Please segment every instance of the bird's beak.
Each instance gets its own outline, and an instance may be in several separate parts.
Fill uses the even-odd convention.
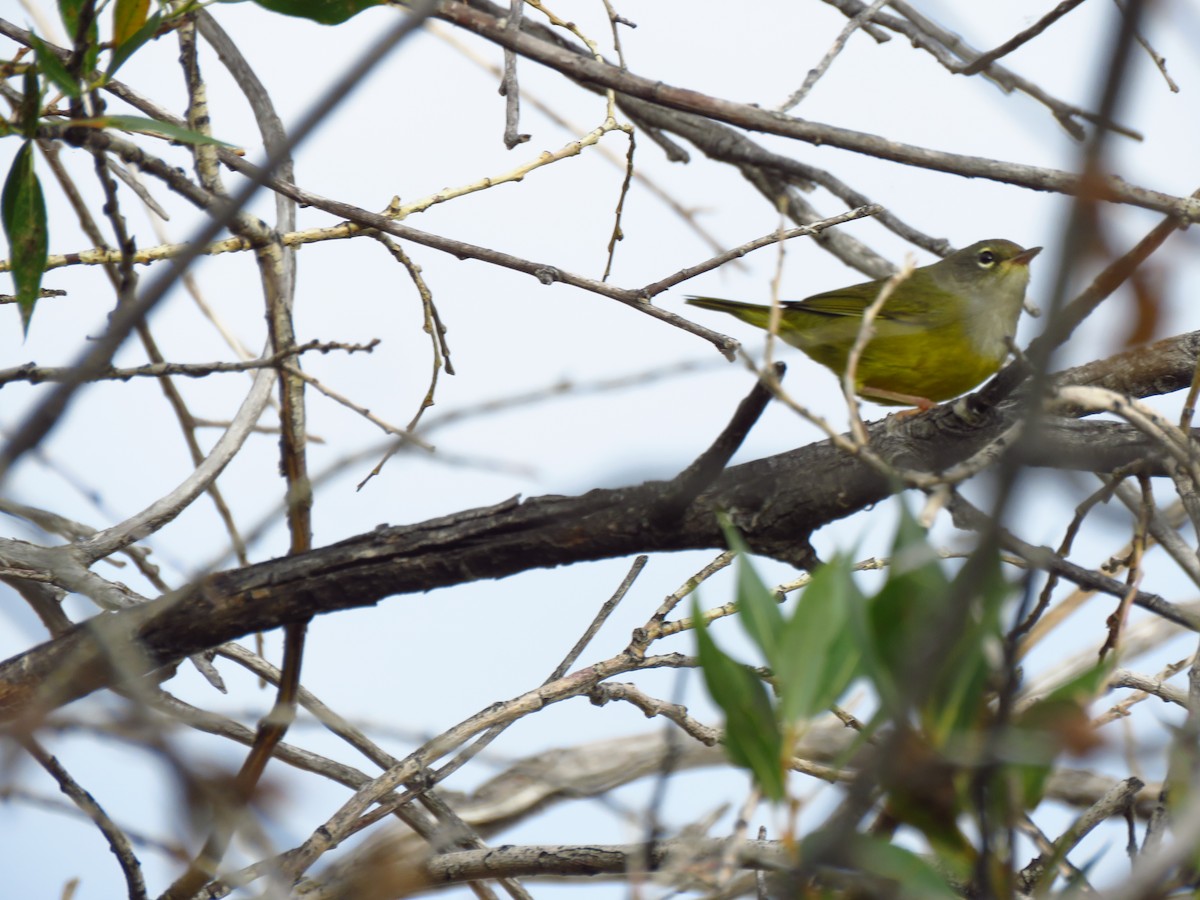
[[[1009,260],[1010,264],[1014,264],[1023,266],[1027,266],[1033,258],[1037,256],[1043,248],[1041,247],[1034,247],[1025,250],[1013,257]]]

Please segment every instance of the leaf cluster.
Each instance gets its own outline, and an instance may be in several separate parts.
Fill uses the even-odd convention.
[[[1016,713],[1012,708],[1019,682],[1001,620],[1016,592],[1001,574],[998,554],[983,547],[953,575],[903,504],[886,581],[874,594],[861,590],[849,556],[840,554],[816,570],[790,614],[780,608],[781,595],[766,586],[746,556],[746,546],[734,529],[726,528],[731,549],[739,551],[736,606],[743,629],[767,666],[768,676],[728,655],[712,638],[698,603],[693,601],[698,657],[709,694],[725,716],[724,746],[732,763],[749,771],[758,789],[773,803],[800,806],[788,789],[795,745],[807,727],[845,697],[852,685],[863,685],[877,706],[846,759],[849,800],[866,795],[877,811],[877,821],[865,832],[854,830],[829,841],[837,815],[799,844],[798,867],[834,860],[804,857],[836,855],[870,875],[914,884],[904,896],[953,896],[952,886],[979,876],[991,881],[1008,877],[992,864],[998,856],[985,848],[1008,843],[1015,819],[1040,803],[1053,764],[1063,753],[1084,754],[1098,743],[1089,725],[1085,706],[1101,690],[1112,665],[1102,662]],[[934,866],[885,839],[905,825],[919,833],[934,855]],[[985,857],[992,873],[976,872]]]

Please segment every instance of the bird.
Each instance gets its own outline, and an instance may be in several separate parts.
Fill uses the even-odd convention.
[[[873,320],[871,336],[856,365],[854,388],[859,397],[884,405],[913,406],[923,410],[969,391],[997,372],[1009,354],[1029,279],[1029,263],[1043,248],[1026,248],[1006,239],[987,239],[972,244],[932,264],[914,269],[891,293]],[[867,309],[877,298],[887,279],[880,279],[781,303],[778,336],[842,378]],[[724,312],[759,328],[768,329],[772,307],[705,296],[690,296],[686,302],[700,308]]]

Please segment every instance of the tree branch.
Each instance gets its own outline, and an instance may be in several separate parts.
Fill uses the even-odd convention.
[[[611,89],[673,109],[691,112],[752,131],[780,135],[816,145],[827,145],[907,165],[969,177],[977,177],[1040,191],[1075,194],[1085,189],[1098,199],[1152,209],[1190,219],[1200,219],[1200,201],[1133,186],[1115,176],[1089,180],[1085,186],[1078,173],[951,153],[889,140],[879,136],[791,117],[752,105],[733,102],[637,75],[522,32],[510,33],[500,19],[460,2],[447,2],[438,9],[440,17],[583,83]]]
[[[115,647],[138,646],[121,664],[121,672],[147,673],[195,653],[257,631],[265,631],[321,613],[374,604],[391,595],[418,592],[527,570],[647,552],[725,547],[716,513],[727,511],[753,551],[807,568],[814,563],[806,539],[818,528],[882,500],[896,490],[895,484],[868,464],[823,441],[779,455],[730,468],[681,512],[672,528],[658,526],[658,514],[671,493],[670,482],[652,482],[614,490],[598,489],[576,497],[551,495],[510,501],[405,526],[386,526],[327,547],[213,575],[157,601],[85,622],[59,637],[0,664],[0,722],[51,708],[116,683],[118,674],[105,655]],[[945,404],[921,416],[869,425],[870,449],[896,469],[937,473],[973,455],[1010,427],[1022,408],[1019,398],[969,426],[956,415],[957,404]],[[1149,474],[1161,474],[1162,449],[1134,429],[1118,423],[1049,419],[1030,464],[1103,471],[1136,464]],[[1140,397],[1191,383],[1200,333],[1191,333],[1154,345],[1163,352],[1159,368],[1147,367],[1148,351],[1140,350],[1142,383],[1129,383],[1128,353],[1113,358],[1113,371]],[[1104,366],[1093,364],[1059,376],[1066,382],[1083,375],[1094,384],[1105,380]],[[1162,599],[1146,593],[1143,605],[1170,607]]]

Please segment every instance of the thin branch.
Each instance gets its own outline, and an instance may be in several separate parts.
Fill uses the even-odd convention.
[[[1057,6],[1032,25],[1017,34],[1012,38],[992,50],[981,54],[958,71],[961,75],[974,75],[989,67],[997,60],[1013,51],[1042,33],[1054,23],[1086,0],[1062,0]]]
[[[854,32],[868,25],[876,14],[889,0],[875,0],[872,4],[853,16],[840,33],[816,67],[810,70],[801,86],[776,108],[778,112],[786,112],[799,105],[832,64]]]
[[[674,212],[715,252],[719,252],[722,246],[697,220],[695,210],[687,208],[661,187],[656,181],[637,170],[633,170],[632,177]],[[476,65],[499,78],[503,77],[503,70],[497,67],[486,57],[477,52],[473,45],[462,41],[452,30],[433,22],[428,30],[451,46],[459,53]],[[527,91],[523,91],[523,100],[565,131],[575,134],[585,131],[582,126],[572,123],[555,109]],[[619,156],[603,143],[596,147],[600,155],[622,171],[628,171],[628,153]],[[630,24],[618,16],[614,23]],[[656,137],[654,130],[647,128],[652,137]]]
[[[1177,93],[1181,90],[1171,77],[1167,71],[1165,58],[1156,51],[1140,31],[1136,31],[1135,38],[1151,58],[1155,65],[1159,70],[1169,89],[1173,93]],[[1122,0],[1114,0],[1114,3],[1121,12],[1125,14],[1125,7]]]
[[[614,220],[609,242],[607,246],[607,255],[605,267],[601,280],[607,281],[612,271],[617,243],[624,239],[624,233],[621,227],[622,218],[626,201],[632,184],[635,170],[634,160],[636,145],[635,134],[632,126],[626,125],[624,129],[628,136],[629,142],[625,160],[624,177],[621,184],[618,201],[614,211]]]
[[[546,845],[523,847],[517,846],[439,855],[425,864],[430,886],[460,883],[481,877],[550,875],[595,875],[599,873],[626,874],[631,867],[653,871],[679,864],[681,872],[705,860],[716,861],[728,849],[728,843],[725,839],[688,838],[675,841],[656,841],[648,844],[563,846]],[[747,841],[734,848],[737,867],[747,869],[777,869],[788,864],[790,853],[782,844]],[[677,858],[681,855],[691,862],[686,866]]]
[[[304,382],[297,376],[298,363],[285,364],[282,356],[294,355],[296,345],[292,312],[294,289],[293,270],[277,234],[256,218],[240,214],[229,224],[232,231],[253,243],[265,297],[270,346],[281,358],[277,365],[280,396],[280,468],[286,482],[286,516],[290,537],[289,554],[294,555],[312,550],[312,487],[307,470]],[[242,809],[248,806],[276,746],[281,743],[295,714],[308,621],[301,619],[285,625],[282,674],[271,712],[257,726],[255,740],[233,780],[229,810],[213,824],[203,847],[187,869],[170,885],[163,897],[190,899],[214,874],[233,839],[234,825]],[[191,129],[209,134],[207,92],[202,80],[192,23],[188,20],[178,31],[182,50],[180,58],[189,90],[188,123]],[[224,196],[214,147],[202,144],[193,147],[198,175],[208,189]]]
[[[852,130],[780,115],[751,105],[732,102],[629,73],[522,33],[512,39],[494,17],[452,0],[441,7],[441,16],[502,46],[509,46],[526,56],[581,81],[601,85],[632,96],[750,130],[774,134],[817,145],[830,146],[907,165],[969,177],[977,177],[1030,189],[1075,195],[1084,190],[1095,199],[1152,209],[1189,219],[1200,219],[1200,201],[1138,187],[1111,176],[1084,181],[1078,173],[951,153],[912,145]]]
[[[421,302],[424,319],[423,328],[430,337],[432,352],[430,383],[417,410],[403,431],[392,431],[398,435],[411,435],[427,409],[434,405],[440,371],[444,367],[449,375],[456,374],[450,359],[450,350],[445,337],[446,329],[442,322],[433,299],[432,292],[424,278],[420,266],[416,265],[399,244],[386,235],[373,231],[374,238],[404,267],[417,291]],[[360,490],[380,472],[392,455],[403,447],[408,441],[400,440],[391,444],[383,457],[369,473],[356,486],[356,490]]]
[[[348,353],[371,352],[380,342],[378,338],[364,344],[312,340],[264,357],[240,362],[184,363],[159,362],[140,366],[123,368],[110,366],[93,374],[88,381],[112,380],[125,381],[140,377],[160,378],[174,376],[200,378],[219,373],[243,372],[274,367],[283,359],[309,352],[328,353],[334,351],[344,351]],[[33,363],[29,363],[0,371],[0,385],[12,382],[27,382],[33,384],[62,381],[72,375],[72,369],[60,367],[40,367]]]
[[[1129,592],[1128,586],[1102,573],[1087,569],[1061,557],[1049,548],[1035,546],[1002,529],[998,542],[1001,547],[1022,557],[1030,566],[1059,574],[1063,578],[1088,589],[1102,592],[1121,599],[1129,595],[1135,604],[1156,614],[1193,630],[1200,630],[1200,618],[1183,607],[1165,600],[1160,595],[1142,591]],[[988,522],[982,512],[970,504],[957,493],[949,507],[960,527],[984,531]]]
[[[1108,688],[1113,689],[1128,688],[1152,696],[1157,697],[1165,702],[1177,705],[1186,709],[1188,705],[1188,698],[1186,692],[1166,684],[1159,678],[1152,678],[1124,669],[1118,669],[1113,672],[1108,681]]]
[[[214,481],[237,454],[253,430],[265,406],[275,379],[273,368],[257,369],[254,382],[230,424],[205,458],[177,487],[133,516],[92,536],[70,548],[72,554],[92,562],[105,557],[156,532],[179,515]]]
[[[876,215],[885,211],[877,203],[864,206],[809,224],[794,228],[774,231],[719,254],[703,262],[680,270],[641,289],[641,293],[649,297],[655,296],[683,282],[719,267],[732,260],[740,258],[753,251],[802,236],[814,236],[829,228],[862,218]]]
[[[531,135],[519,133],[520,103],[520,92],[517,73],[517,54],[508,49],[504,53],[504,71],[499,93],[506,98],[504,142],[509,151],[517,146],[530,140]],[[520,30],[524,7],[524,0],[510,0],[507,27],[515,32]]]
[[[124,875],[130,900],[143,900],[148,896],[138,859],[127,837],[115,823],[90,793],[81,787],[54,756],[47,751],[30,734],[19,738],[21,745],[58,784],[63,793],[94,823],[104,836]]]
[[[949,72],[958,73],[963,61],[970,62],[979,53],[958,35],[938,25],[902,0],[895,0],[890,4],[903,18],[882,14],[876,16],[875,21],[908,38],[913,45],[929,53]],[[1138,132],[1107,120],[1102,116],[1056,99],[1034,84],[1002,66],[993,64],[981,74],[1007,92],[1020,91],[1046,106],[1059,124],[1078,140],[1083,140],[1086,135],[1075,119],[1080,118],[1140,141],[1141,136]],[[864,5],[858,0],[824,0],[848,15],[854,15]]]
[[[525,259],[492,249],[421,231],[394,221],[388,216],[376,214],[343,202],[329,199],[292,185],[273,180],[272,186],[304,205],[318,208],[353,223],[352,227],[373,229],[463,258],[471,258],[531,275],[544,285],[563,283],[614,299],[650,316],[708,341],[729,356],[741,345],[733,339],[700,326],[683,317],[655,306],[649,302],[653,296],[644,289],[623,289],[613,287],[601,281],[571,273],[549,264]]]
[[[285,361],[284,368],[304,383],[310,386],[325,396],[361,416],[387,434],[394,435],[402,445],[410,444],[429,452],[433,451],[433,446],[406,429],[388,422],[367,408],[355,402],[345,395],[331,388],[315,377],[299,369],[292,367]]]
[[[720,730],[707,726],[690,716],[686,707],[678,704],[669,703],[650,696],[633,684],[606,682],[597,686],[590,692],[589,697],[594,704],[601,706],[613,701],[622,701],[630,703],[637,708],[648,718],[662,716],[679,726],[688,735],[706,746],[713,747],[718,745],[723,737]]]
[[[1064,859],[1077,844],[1101,823],[1110,818],[1124,813],[1131,805],[1135,796],[1146,786],[1139,778],[1131,777],[1120,782],[1089,808],[1056,840],[1050,853],[1043,853],[1028,864],[1019,874],[1018,878],[1026,891],[1031,891],[1035,888],[1049,889],[1054,880],[1048,876],[1057,869],[1054,863]]]
[[[556,680],[566,674],[575,663],[614,610],[628,592],[648,561],[648,556],[640,555],[634,561],[630,569],[612,596],[599,609],[584,633],[546,680],[547,682]]]

